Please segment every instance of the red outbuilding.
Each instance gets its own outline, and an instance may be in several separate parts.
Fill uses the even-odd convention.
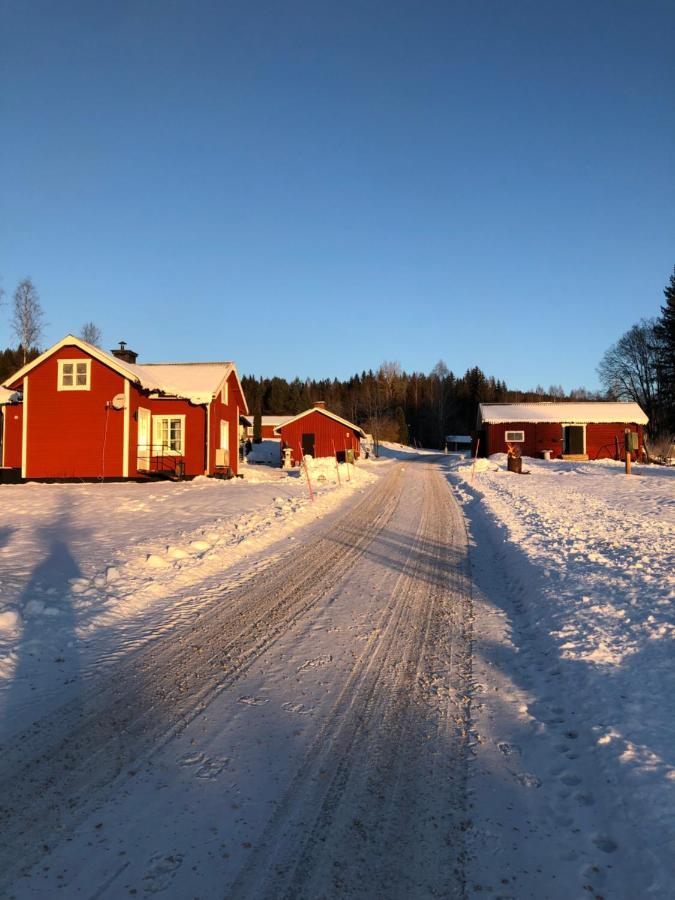
[[[314,458],[335,457],[340,461],[344,461],[350,451],[355,460],[360,456],[360,441],[366,436],[360,427],[327,410],[324,402],[316,402],[314,407],[295,416],[275,429],[275,435],[281,438],[281,450],[290,449],[292,464],[297,464],[303,456],[310,456]]]
[[[261,437],[263,440],[278,439],[278,435],[274,431],[294,417],[290,415],[261,415]],[[254,416],[248,416],[245,421],[246,429],[246,436],[252,440],[254,435]]]
[[[488,455],[506,452],[509,444],[519,449],[523,456],[559,458],[573,460],[618,459],[625,458],[625,431],[638,433],[638,459],[643,451],[643,429],[649,420],[637,403],[632,402],[576,401],[504,404],[479,404],[477,425],[481,454]]]
[[[22,478],[32,480],[120,480],[163,476],[192,477],[200,474],[229,476],[238,473],[239,414],[248,412],[243,391],[233,362],[199,363],[136,364],[137,355],[123,344],[110,354],[69,334],[6,381],[3,387],[18,394],[21,400],[5,405],[3,420],[3,466],[19,467]]]

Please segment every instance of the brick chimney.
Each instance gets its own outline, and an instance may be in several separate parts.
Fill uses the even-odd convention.
[[[133,364],[136,362],[138,354],[130,349],[127,349],[126,342],[120,341],[119,347],[111,350],[112,355],[125,362]]]
[[[325,409],[326,405],[325,401],[320,400],[322,401],[315,401],[313,405],[315,409],[316,408],[321,409]]]

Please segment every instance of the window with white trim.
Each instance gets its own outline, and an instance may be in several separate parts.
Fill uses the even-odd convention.
[[[58,362],[58,391],[75,390],[81,390],[88,391],[91,387],[91,360],[73,359],[60,359]]]
[[[221,395],[221,400],[224,405],[228,405],[229,399],[229,387],[227,379],[222,386]]]
[[[153,446],[152,451],[154,455],[169,454],[184,455],[185,415],[180,416],[153,416]]]
[[[516,443],[525,441],[525,433],[521,430],[517,431],[505,431],[505,441],[508,443]]]

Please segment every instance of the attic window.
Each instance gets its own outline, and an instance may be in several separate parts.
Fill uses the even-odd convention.
[[[229,399],[228,381],[226,380],[222,386],[221,395],[221,401],[224,405],[228,405]]]
[[[524,431],[520,430],[521,431],[505,431],[505,441],[508,443],[516,443],[525,441],[525,435]]]
[[[91,389],[91,360],[66,359],[58,360],[58,391],[76,390],[87,391]]]

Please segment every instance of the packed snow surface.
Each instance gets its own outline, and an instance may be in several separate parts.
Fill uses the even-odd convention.
[[[305,527],[375,480],[373,463],[339,466],[340,482],[335,461],[309,460],[308,469],[315,499],[311,503],[305,469],[286,472],[264,466],[245,466],[245,478],[225,481],[201,477],[184,483],[114,484],[42,484],[0,485],[0,737],[16,731],[44,712],[45,707],[77,692],[80,682],[190,615],[200,598],[221,585],[229,568],[262,553],[265,564],[272,564],[278,544],[293,538],[294,530]]]
[[[503,896],[530,897],[606,896],[625,897],[671,897],[675,880],[675,665],[675,471],[660,466],[634,466],[630,478],[616,462],[571,463],[524,460],[524,476],[507,473],[505,455],[454,466],[449,475],[462,501],[474,544],[475,611],[474,704],[477,748],[473,782],[476,808],[475,880],[484,890],[499,890],[502,877],[511,887]]]

